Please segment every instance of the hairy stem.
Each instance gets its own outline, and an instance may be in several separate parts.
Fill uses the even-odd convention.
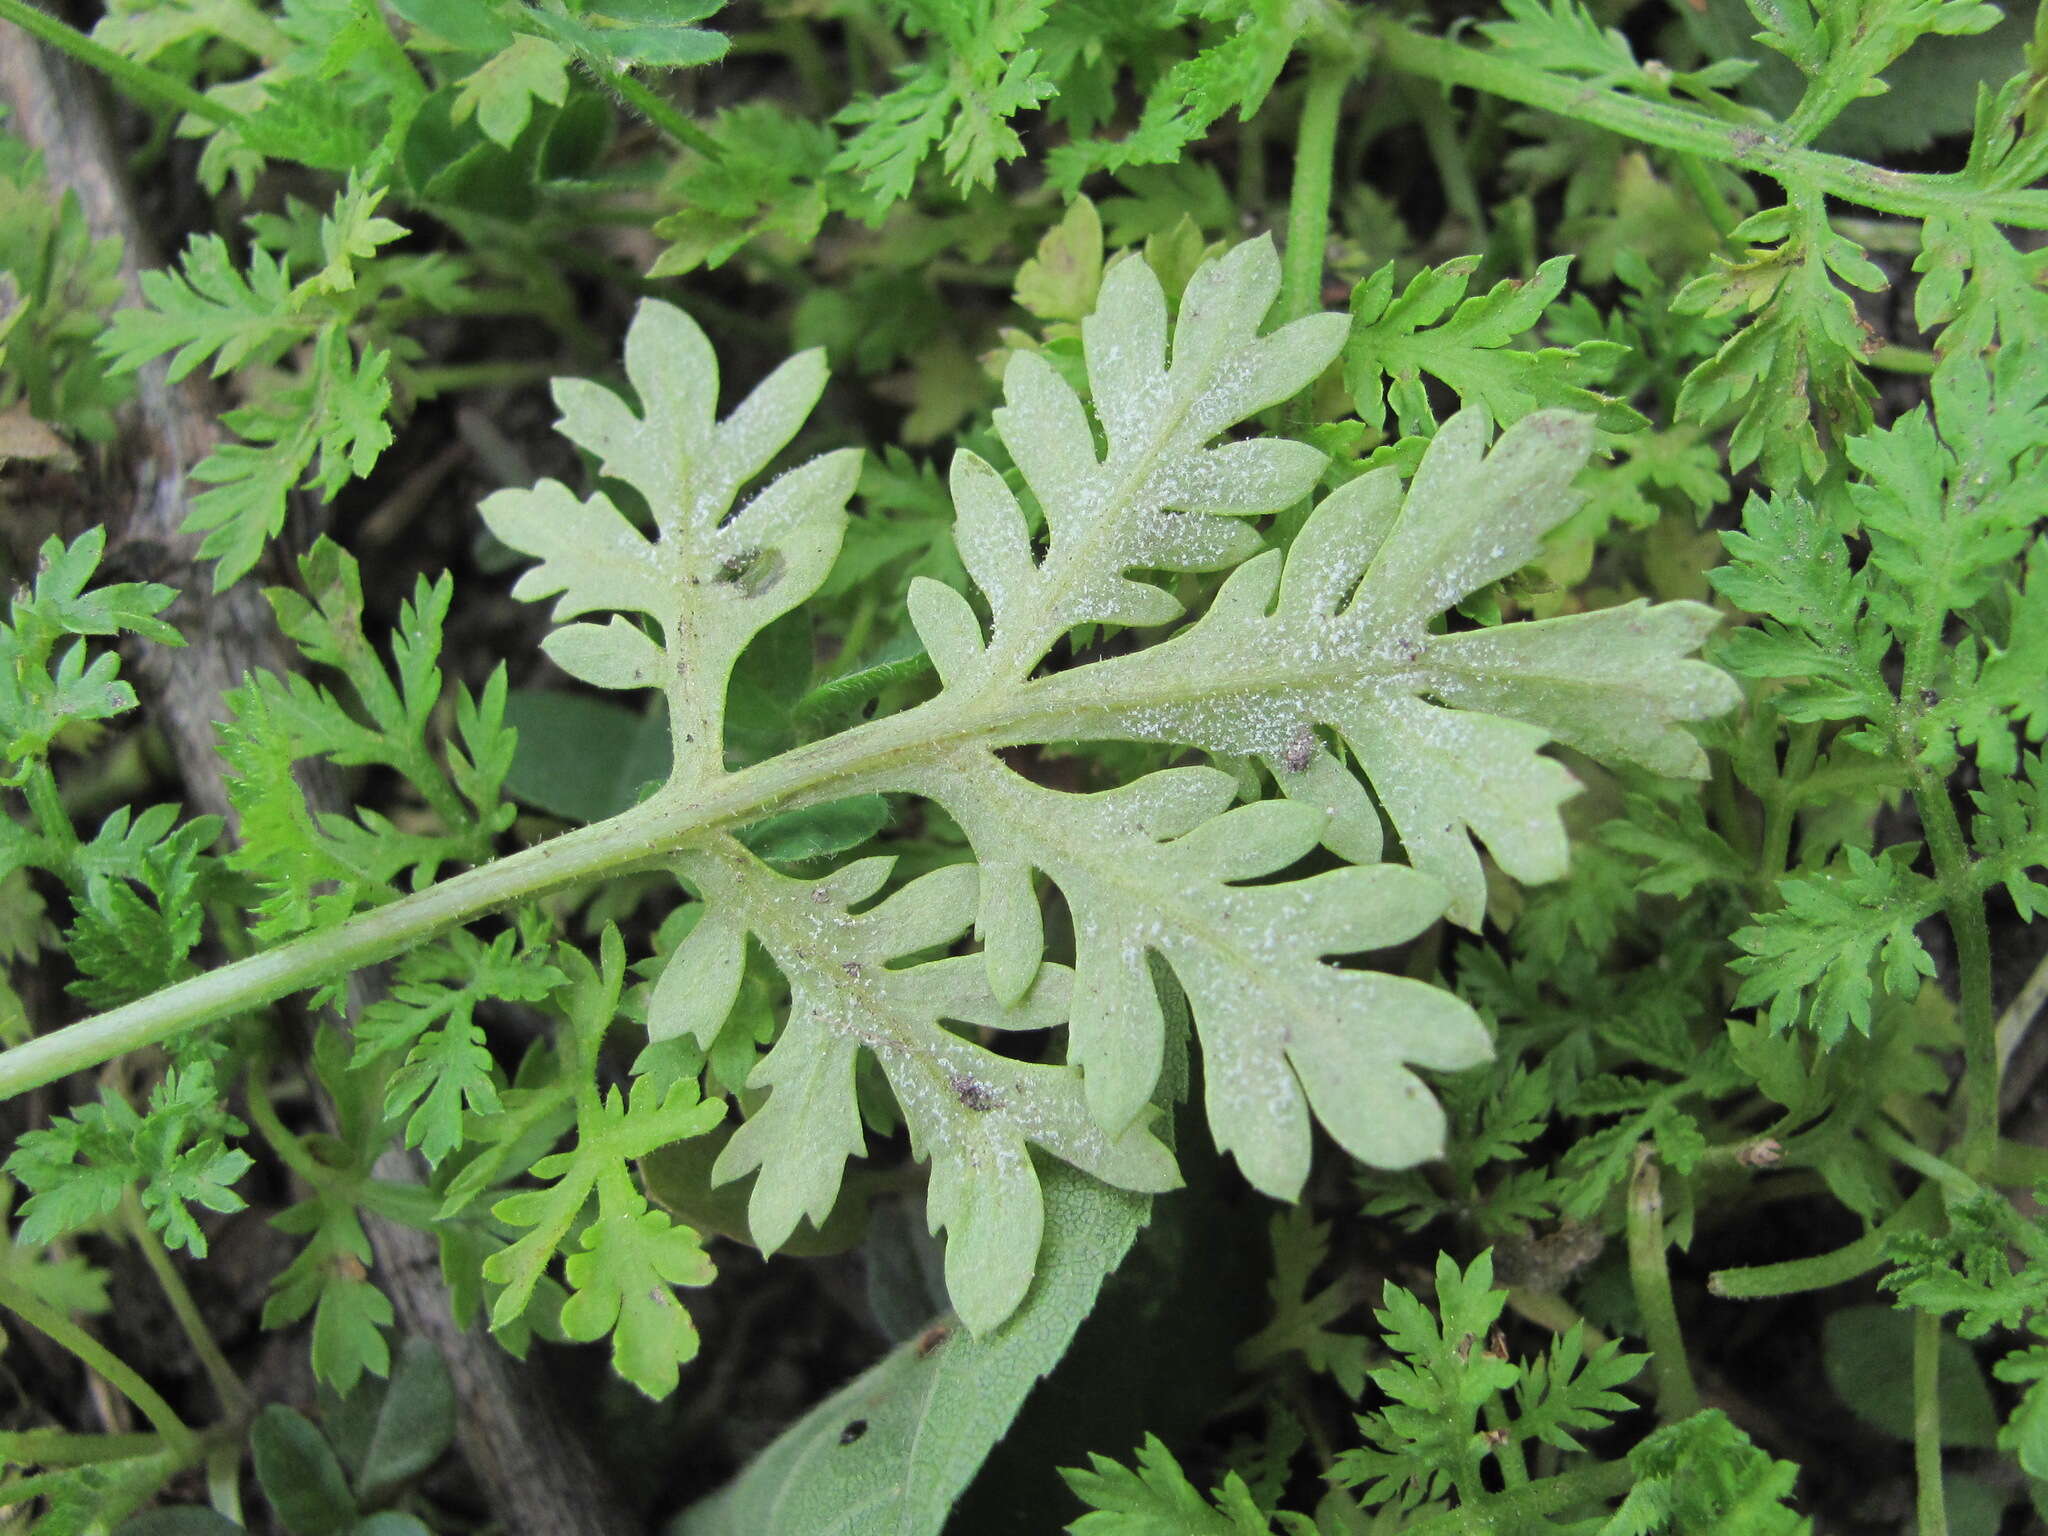
[[[258,1057],[244,1078],[245,1099],[250,1121],[276,1156],[314,1190],[325,1192],[335,1179],[335,1173],[318,1162],[307,1149],[303,1140],[288,1129],[277,1114],[267,1083],[269,1060]]]
[[[1508,1490],[1526,1486],[1530,1480],[1522,1445],[1512,1436],[1508,1415],[1500,1397],[1496,1395],[1489,1398],[1483,1409],[1483,1416],[1490,1438],[1494,1439],[1494,1457],[1501,1470],[1503,1484]]]
[[[1784,183],[1802,182],[1829,196],[1906,218],[1968,212],[2002,223],[2030,228],[2048,227],[2048,194],[2032,190],[1988,192],[1963,184],[1956,176],[1904,174],[1792,145],[1769,130],[1721,121],[1701,111],[1642,99],[1617,90],[1545,71],[1525,61],[1414,31],[1376,13],[1364,23],[1381,59],[1395,70],[1477,90],[1608,130],[1635,141],[1756,172]]]
[[[1947,1536],[1948,1529],[1943,1484],[1939,1374],[1940,1318],[1925,1312],[1915,1314],[1913,1333],[1914,1464],[1916,1472],[1918,1536]]]
[[[1809,1258],[1715,1272],[1709,1279],[1709,1294],[1726,1299],[1755,1300],[1824,1289],[1852,1280],[1883,1264],[1885,1242],[1895,1234],[1928,1230],[1940,1213],[1939,1190],[1934,1184],[1923,1185],[1884,1221],[1857,1240],[1839,1249]]]
[[[200,1026],[242,1013],[324,980],[388,958],[444,931],[494,910],[635,863],[648,836],[646,805],[637,811],[536,846],[318,932],[181,982],[149,997],[36,1038],[0,1054],[0,1098],[4,1098]]]
[[[929,704],[789,752],[704,786],[672,786],[626,812],[448,879],[326,929],[295,939],[0,1052],[0,1100],[195,1028],[240,1014],[328,979],[380,962],[478,917],[597,878],[657,867],[678,851],[780,809],[856,791],[845,786],[900,764],[923,761],[961,739],[999,739],[1008,719],[1029,719],[1032,709],[974,715]]]
[[[1299,123],[1277,316],[1284,323],[1319,311],[1334,171],[1336,138],[1342,100],[1356,69],[1351,59],[1334,53],[1315,56],[1307,79]]]
[[[66,1468],[132,1459],[161,1451],[164,1447],[163,1437],[153,1432],[109,1433],[85,1433],[53,1428],[44,1428],[0,1433],[0,1461],[19,1466],[33,1465],[48,1468]]]
[[[446,393],[476,389],[515,387],[543,384],[560,374],[559,366],[550,362],[505,359],[409,370],[404,380],[416,398],[426,400]]]
[[[133,60],[93,40],[90,36],[40,11],[25,0],[0,0],[0,21],[10,22],[29,34],[99,72],[127,93],[156,105],[179,109],[221,126],[244,128],[247,122],[242,114],[195,90],[175,78]]]
[[[121,1217],[165,1295],[174,1316],[214,1388],[223,1413],[231,1419],[246,1415],[252,1403],[249,1392],[219,1347],[200,1314],[193,1297],[160,1239],[150,1226],[132,1185],[122,1196]]]
[[[1995,1190],[1880,1122],[1865,1128],[1872,1144],[1920,1174],[1955,1199],[1979,1202],[2013,1245],[2040,1262],[2048,1263],[2048,1232],[2027,1218]]]
[[[1985,1174],[1997,1146],[2002,1065],[1993,1003],[1989,932],[1984,901],[1945,779],[1925,771],[1915,774],[1914,794],[1956,947],[1960,1024],[1965,1049],[1961,1091],[1965,1119],[1958,1157],[1963,1170],[1973,1176]]]
[[[12,1281],[0,1277],[0,1306],[57,1344],[122,1394],[165,1439],[182,1452],[193,1446],[194,1434],[170,1405],[135,1370],[99,1342],[92,1334]]]
[[[683,147],[693,150],[715,162],[723,160],[723,149],[717,140],[691,122],[666,101],[627,72],[609,68],[585,56],[581,61],[608,88],[655,126]]]
[[[39,831],[57,849],[76,850],[78,842],[74,826],[59,794],[55,779],[45,759],[39,759],[29,764],[21,786]]]
[[[1635,1148],[1633,1173],[1628,1191],[1627,1234],[1631,1281],[1651,1353],[1660,1415],[1668,1421],[1683,1419],[1701,1410],[1702,1404],[1692,1374],[1674,1304],[1665,1257],[1666,1242],[1662,1217],[1661,1176],[1652,1145],[1646,1142]]]

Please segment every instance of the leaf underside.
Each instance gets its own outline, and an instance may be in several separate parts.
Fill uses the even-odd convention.
[[[1081,329],[1090,402],[1037,354],[1012,355],[995,423],[1018,479],[963,450],[951,466],[957,548],[981,600],[919,577],[909,609],[943,687],[931,700],[804,750],[831,766],[815,792],[782,790],[781,811],[855,794],[910,793],[940,804],[967,833],[977,860],[890,888],[890,860],[865,858],[813,880],[780,875],[724,829],[691,835],[674,864],[705,906],[650,1000],[650,1035],[713,1041],[735,1002],[750,935],[789,980],[789,1021],[749,1084],[767,1095],[718,1161],[720,1179],[758,1172],[749,1225],[767,1248],[831,1211],[847,1157],[865,1149],[853,1068],[864,1050],[877,1061],[932,1172],[930,1219],[949,1233],[948,1286],[969,1328],[993,1328],[1026,1294],[1044,1227],[1032,1147],[1125,1189],[1156,1192],[1177,1182],[1171,1157],[1146,1128],[1163,1056],[1151,957],[1163,959],[1191,1000],[1214,1135],[1262,1191],[1293,1199],[1309,1171],[1312,1119],[1361,1160],[1400,1168],[1440,1152],[1445,1121],[1415,1069],[1454,1070],[1486,1059],[1489,1035],[1469,1006],[1429,983],[1356,968],[1346,958],[1406,942],[1441,916],[1476,929],[1486,906],[1481,846],[1506,874],[1531,882],[1562,876],[1568,847],[1558,808],[1578,788],[1549,743],[1668,774],[1702,776],[1706,759],[1683,725],[1733,706],[1734,684],[1691,655],[1717,621],[1703,604],[1644,605],[1447,633],[1445,611],[1528,563],[1577,502],[1568,487],[1592,448],[1592,422],[1563,410],[1528,413],[1496,440],[1476,410],[1444,422],[1408,483],[1390,466],[1323,497],[1288,551],[1266,550],[1252,521],[1310,496],[1324,456],[1290,439],[1225,435],[1317,379],[1345,342],[1344,317],[1317,315],[1260,334],[1280,277],[1271,242],[1259,239],[1201,266],[1174,318],[1147,262],[1113,264]],[[807,460],[742,503],[739,492],[793,440],[825,380],[815,353],[792,359],[720,423],[715,359],[693,321],[650,301],[629,333],[625,362],[639,408],[591,384],[558,385],[564,431],[645,499],[655,530],[644,535],[603,492],[580,499],[557,482],[496,494],[483,509],[494,534],[538,561],[516,592],[555,599],[557,620],[615,614],[555,631],[549,654],[585,682],[665,691],[676,751],[665,802],[729,792],[722,719],[727,674],[751,637],[818,589],[838,549],[858,459],[844,450]],[[1279,796],[1235,808],[1235,781],[1210,768],[1178,768],[1085,796],[1031,784],[996,755],[1004,747],[1119,738],[1264,758]],[[1048,652],[1078,625],[1172,626],[1182,617],[1171,572],[1230,571],[1211,606],[1149,648],[1039,676]],[[999,1031],[1067,1028],[1064,1065],[1021,1062],[971,1042],[961,1025]],[[1072,967],[1046,958],[1040,882],[1057,887],[1076,920]],[[1384,862],[1382,816],[1399,838],[1407,863]],[[1344,863],[1295,877],[1318,844]],[[971,923],[979,953],[951,952]],[[1045,514],[1036,542],[1025,497]]]

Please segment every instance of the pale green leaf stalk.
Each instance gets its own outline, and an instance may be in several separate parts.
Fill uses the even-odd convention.
[[[846,1158],[864,1149],[853,1071],[862,1050],[879,1063],[931,1173],[930,1219],[948,1232],[947,1280],[966,1326],[987,1334],[1020,1304],[1040,1256],[1044,1193],[1031,1159],[1044,1153],[1130,1192],[1160,1191],[1178,1176],[1146,1122],[1163,1063],[1154,956],[1190,996],[1214,1137],[1267,1194],[1296,1198],[1309,1168],[1311,1118],[1366,1162],[1403,1167],[1440,1153],[1445,1121],[1415,1069],[1452,1070],[1487,1058],[1488,1033],[1468,1005],[1429,984],[1334,963],[1411,939],[1442,915],[1476,928],[1486,908],[1480,844],[1516,879],[1557,879],[1568,857],[1559,807],[1578,787],[1548,743],[1668,774],[1701,776],[1705,755],[1682,725],[1732,707],[1734,684],[1690,655],[1716,622],[1702,604],[1643,605],[1446,634],[1444,611],[1527,564],[1576,504],[1569,487],[1593,445],[1586,417],[1538,410],[1499,437],[1472,411],[1443,424],[1405,488],[1398,469],[1379,469],[1323,499],[1287,551],[1265,550],[1254,522],[1309,497],[1325,461],[1304,443],[1226,434],[1320,377],[1345,342],[1346,319],[1315,314],[1260,333],[1280,287],[1280,261],[1263,238],[1208,261],[1188,281],[1176,321],[1148,263],[1127,259],[1109,269],[1082,334],[1090,401],[1030,351],[1010,359],[995,428],[1046,523],[1037,545],[1016,486],[971,452],[952,462],[958,550],[981,599],[921,578],[909,609],[943,686],[929,701],[736,771],[725,767],[726,674],[754,635],[820,587],[839,547],[858,456],[829,452],[741,495],[797,434],[825,381],[818,354],[789,361],[720,422],[715,361],[698,327],[673,307],[645,304],[626,342],[636,408],[589,383],[559,385],[564,431],[643,497],[655,524],[645,535],[601,491],[582,499],[555,481],[490,497],[483,515],[496,536],[537,560],[516,595],[557,598],[549,655],[587,683],[663,692],[675,742],[673,777],[634,809],[0,1056],[0,1094],[13,1092],[390,955],[488,911],[626,870],[673,869],[706,905],[650,1003],[649,1034],[713,1040],[731,1007],[750,933],[790,982],[790,1020],[749,1086],[765,1092],[718,1162],[722,1180],[757,1172],[749,1226],[766,1248],[830,1214]],[[887,858],[800,880],[775,873],[731,835],[769,815],[880,792],[926,796],[965,828],[978,861],[891,888]],[[998,749],[1079,740],[1145,741],[1262,758],[1279,796],[1234,810],[1232,780],[1210,769],[1175,769],[1088,797],[1035,786],[997,756]],[[531,1232],[493,1262],[508,1317],[563,1238],[599,1175],[571,1159],[497,1210]],[[606,1276],[686,1269],[621,1218],[570,1264],[589,1328],[626,1294]],[[583,1137],[636,1145],[661,1122],[690,1135],[698,1109],[632,1099],[582,1107]],[[1077,625],[1176,626],[1150,648],[1040,676],[1049,653]],[[949,1025],[1039,1029],[1067,1024],[1065,1065],[1022,1064],[978,1047]],[[1037,880],[1057,885],[1076,920],[1074,969],[1046,960]],[[1210,607],[1189,624],[1158,575],[1232,569]],[[1274,882],[1319,843],[1353,867]],[[973,924],[982,951],[905,965]],[[1382,862],[1381,813],[1400,835],[1408,864]]]

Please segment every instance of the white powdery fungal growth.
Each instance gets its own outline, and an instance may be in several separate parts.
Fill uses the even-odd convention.
[[[1185,768],[1154,774],[1118,789],[1084,797],[1043,789],[981,754],[926,786],[959,820],[984,860],[1003,868],[1039,868],[1060,888],[1074,917],[1076,947],[1068,1055],[1085,1073],[1088,1106],[1099,1123],[1115,1131],[1143,1117],[1164,1065],[1165,1023],[1148,957],[1164,958],[1187,995],[1203,1053],[1208,1119],[1219,1149],[1231,1151],[1254,1185],[1281,1198],[1297,1197],[1310,1162],[1310,1111],[1349,1152],[1378,1166],[1404,1167],[1441,1152],[1443,1115],[1409,1066],[1451,1069],[1479,1064],[1489,1056],[1488,1034],[1475,1014],[1457,997],[1423,982],[1328,964],[1326,959],[1404,943],[1442,915],[1440,883],[1409,868],[1375,863],[1279,884],[1242,885],[1286,868],[1316,847],[1326,817],[1307,805],[1274,800],[1232,809],[1234,782],[1215,769]],[[1042,941],[1035,915],[983,903],[981,931],[993,975],[1025,979]]]
[[[1570,413],[1540,412],[1516,424],[1488,451],[1486,419],[1468,410],[1444,424],[1404,493],[1396,470],[1379,469],[1323,499],[1285,557],[1268,551],[1235,569],[1202,619],[1160,645],[1031,684],[1039,709],[1004,739],[1037,739],[1051,718],[1058,736],[1155,740],[1266,757],[1285,793],[1329,809],[1332,850],[1355,859],[1377,851],[1367,805],[1337,782],[1342,770],[1318,763],[1314,785],[1295,786],[1287,767],[1304,721],[1334,729],[1365,773],[1413,865],[1445,882],[1451,919],[1475,929],[1484,917],[1484,876],[1473,840],[1484,843],[1505,872],[1529,882],[1563,875],[1569,847],[1557,809],[1579,786],[1542,748],[1554,742],[1670,775],[1703,776],[1706,757],[1682,723],[1723,713],[1739,699],[1732,679],[1692,656],[1719,618],[1699,603],[1629,604],[1615,609],[1450,634],[1430,632],[1447,608],[1535,559],[1543,536],[1577,507],[1569,485],[1591,449],[1591,423]]]
[[[928,625],[926,609],[954,608],[961,599],[942,588],[913,595],[913,614],[944,675],[1001,687],[1025,677],[1059,635],[1080,622],[1155,625],[1177,618],[1182,606],[1168,592],[1126,574],[1133,570],[1200,571],[1228,568],[1259,548],[1258,535],[1242,519],[1279,510],[1307,495],[1326,459],[1307,445],[1271,437],[1210,446],[1223,431],[1304,388],[1335,358],[1348,327],[1342,315],[1309,316],[1262,337],[1258,332],[1279,288],[1279,261],[1263,237],[1203,266],[1188,283],[1169,353],[1166,296],[1147,262],[1127,258],[1104,279],[1096,311],[1082,325],[1091,392],[1107,447],[1100,455],[1082,401],[1048,361],[1027,351],[1014,354],[1005,373],[1005,404],[994,413],[997,430],[1047,517],[1049,548],[1042,564],[1033,560],[1023,510],[999,475],[970,451],[956,454],[952,474],[961,560],[989,602],[994,624],[985,661],[978,621],[957,611]]]
[[[954,865],[914,880],[865,913],[847,911],[880,890],[894,861],[860,859],[821,883],[780,876],[734,843],[716,853],[689,857],[681,866],[721,919],[700,923],[669,963],[649,1005],[649,1036],[662,1040],[688,1029],[707,1048],[731,1005],[699,1007],[693,994],[709,975],[737,974],[746,933],[752,931],[790,982],[789,1022],[749,1083],[770,1090],[767,1101],[734,1135],[714,1169],[720,1183],[759,1171],[749,1209],[750,1232],[766,1251],[782,1246],[803,1218],[822,1225],[838,1196],[845,1158],[865,1150],[853,1079],[857,1053],[868,1049],[883,1069],[910,1131],[915,1154],[932,1165],[928,1212],[934,1230],[947,1230],[947,1289],[963,1321],[978,1332],[997,1325],[1017,1307],[1029,1285],[1042,1235],[1043,1203],[1029,1148],[1034,1145],[1118,1187],[1156,1193],[1180,1182],[1170,1153],[1135,1116],[1113,1135],[1087,1113],[1079,1069],[1016,1062],[960,1037],[943,1020],[1004,1030],[1041,1029],[1063,1023],[1069,1003],[1066,968],[1047,965],[1024,997],[999,1002],[978,956],[951,957],[891,970],[892,959],[950,942],[972,921],[976,869]]]
[[[779,875],[725,832],[701,832],[675,858],[705,906],[649,998],[650,1035],[715,1041],[739,994],[751,935],[790,983],[788,1022],[749,1080],[767,1095],[720,1155],[716,1178],[756,1177],[748,1220],[765,1248],[828,1216],[864,1137],[854,1073],[863,1050],[880,1066],[930,1174],[929,1218],[947,1233],[947,1284],[963,1321],[982,1332],[1011,1315],[1032,1281],[1045,1219],[1033,1148],[1130,1191],[1165,1190],[1178,1174],[1149,1126],[1172,1044],[1157,977],[1163,963],[1189,1000],[1213,1135],[1259,1189],[1292,1199],[1308,1174],[1314,1123],[1362,1161],[1398,1168],[1440,1153],[1445,1119],[1417,1074],[1483,1061],[1489,1038],[1471,1009],[1440,987],[1350,967],[1347,958],[1407,941],[1441,916],[1475,927],[1485,911],[1480,846],[1517,879],[1556,878],[1568,857],[1559,808],[1577,783],[1544,749],[1554,742],[1669,774],[1699,774],[1705,759],[1682,724],[1732,707],[1734,684],[1690,656],[1716,620],[1701,604],[1634,605],[1540,622],[1441,634],[1445,610],[1526,564],[1575,505],[1569,487],[1592,445],[1585,417],[1538,411],[1491,443],[1485,418],[1465,412],[1442,425],[1410,481],[1380,469],[1322,498],[1283,558],[1246,521],[1309,497],[1325,459],[1303,443],[1221,436],[1312,383],[1344,342],[1345,317],[1317,315],[1260,334],[1280,279],[1271,243],[1260,239],[1207,263],[1189,280],[1175,324],[1150,266],[1130,257],[1110,271],[1082,334],[1093,412],[1043,357],[1014,355],[995,425],[1047,522],[1042,559],[1015,492],[986,461],[962,451],[951,466],[958,549],[990,613],[928,578],[912,584],[909,613],[944,687],[925,705],[802,750],[815,781],[773,764],[779,806],[884,790],[925,795],[958,819],[980,862],[932,871],[881,899],[893,861],[862,858],[819,880]],[[539,557],[518,595],[557,598],[557,618],[607,610],[651,617],[661,645],[626,620],[565,625],[549,652],[588,682],[665,691],[678,755],[671,802],[724,776],[721,717],[729,667],[759,628],[814,593],[837,550],[856,461],[829,454],[783,476],[735,512],[741,491],[792,438],[823,386],[816,357],[793,359],[719,423],[716,366],[699,330],[676,310],[645,305],[628,342],[628,372],[643,409],[587,384],[562,388],[565,430],[645,495],[658,527],[650,542],[601,495],[580,501],[555,482],[491,499],[485,516],[504,541]],[[1006,745],[1142,739],[1264,757],[1280,797],[1236,808],[1237,781],[1210,768],[1177,768],[1092,796],[1030,784],[994,755]],[[1153,647],[1031,680],[1052,645],[1079,624],[1165,625],[1183,610],[1148,574],[1233,568],[1200,619]],[[1068,1028],[1065,1066],[1011,1060],[959,1031]],[[1039,880],[1054,884],[1074,918],[1074,969],[1046,961]],[[1282,879],[1318,842],[1350,866]],[[899,964],[950,945],[972,924],[983,951]],[[1406,865],[1381,863],[1383,814],[1399,835]]]

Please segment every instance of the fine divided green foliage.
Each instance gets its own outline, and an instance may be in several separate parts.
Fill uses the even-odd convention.
[[[1767,1457],[1718,1411],[1705,1413],[1644,1438],[1621,1464],[1590,1463],[1531,1481],[1524,1462],[1528,1450],[1543,1444],[1582,1460],[1587,1449],[1578,1436],[1599,1432],[1634,1405],[1616,1389],[1636,1378],[1648,1357],[1623,1352],[1612,1340],[1588,1352],[1580,1323],[1556,1340],[1546,1355],[1523,1364],[1507,1358],[1496,1326],[1508,1294],[1494,1287],[1490,1253],[1483,1253],[1464,1271],[1446,1257],[1437,1266],[1434,1308],[1391,1282],[1378,1317],[1392,1363],[1371,1374],[1390,1405],[1357,1420],[1364,1444],[1339,1455],[1333,1475],[1382,1519],[1401,1517],[1404,1529],[1455,1531],[1484,1520],[1486,1528],[1569,1529],[1575,1512],[1622,1500],[1602,1529],[1639,1534],[1734,1529],[1790,1535],[1812,1529],[1786,1503],[1797,1469]],[[1334,1517],[1330,1500],[1314,1515],[1275,1508],[1234,1471],[1207,1497],[1195,1489],[1164,1444],[1148,1436],[1131,1469],[1098,1454],[1089,1469],[1065,1472],[1069,1487],[1090,1509],[1065,1528],[1074,1536],[1270,1536],[1316,1536]],[[1489,1457],[1513,1468],[1500,1491],[1485,1491],[1479,1468]]]
[[[1678,8],[1509,0],[1473,14],[1308,0],[109,0],[91,31],[0,0],[1,48],[48,43],[121,91],[120,156],[0,136],[0,483],[12,596],[0,634],[0,1173],[0,1311],[18,1403],[0,1429],[0,1508],[34,1536],[409,1536],[495,1527],[912,1536],[1012,1526],[1101,1536],[1521,1532],[1765,1536],[1876,1524],[1984,1536],[2048,1508],[2048,1236],[2013,1196],[2048,1183],[2032,1129],[2047,861],[2048,31],[1978,0],[1701,0]],[[504,1406],[502,1348],[603,1443],[568,1457]],[[128,174],[150,179],[155,270],[109,240]],[[161,432],[216,413],[188,484],[164,479]],[[260,621],[292,667],[222,676]],[[309,1379],[258,1353],[258,1327],[300,1335]],[[182,498],[189,552],[154,520]]]

